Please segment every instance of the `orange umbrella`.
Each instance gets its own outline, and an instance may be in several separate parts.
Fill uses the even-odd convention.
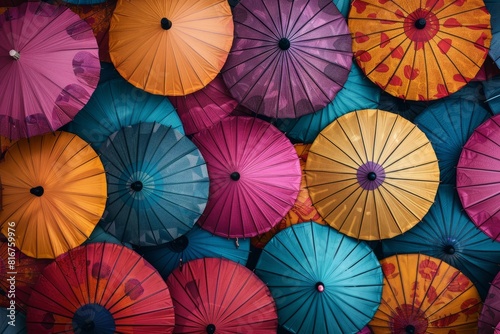
[[[9,147],[15,142],[6,137],[0,136],[0,161],[2,160],[4,155]]]
[[[284,229],[292,225],[299,223],[313,221],[324,225],[325,223],[313,205],[306,185],[306,180],[304,170],[309,150],[311,144],[296,144],[294,147],[298,154],[302,175],[300,188],[298,196],[293,206],[280,222],[267,232],[252,238],[251,241],[252,245],[258,248],[263,248],[274,235]]]
[[[74,134],[60,131],[17,141],[7,152],[4,161],[0,162],[0,172],[3,190],[3,209],[0,213],[1,232],[6,235],[15,228],[15,245],[28,256],[39,258],[54,258],[86,241],[103,214],[107,196],[106,178],[102,162],[90,145]]]
[[[443,97],[457,91],[475,77],[486,58],[491,41],[490,16],[482,0],[435,0],[419,1],[397,0],[353,0],[349,15],[348,23],[353,39],[353,50],[357,62],[369,78],[390,94],[407,100],[431,100]]]
[[[366,109],[343,115],[320,132],[311,147],[306,164],[306,179],[312,202],[327,223],[341,232],[355,238],[366,240],[379,240],[393,237],[408,230],[420,221],[427,212],[434,201],[439,183],[440,172],[435,152],[424,133],[414,124],[400,116],[386,111],[371,109]]]
[[[137,87],[154,94],[174,96],[190,94],[206,86],[220,71],[226,60],[233,41],[233,23],[231,9],[227,0],[174,0],[170,1],[154,0],[119,0],[111,20],[109,35],[109,44],[111,60],[121,75],[131,83]]]
[[[373,333],[418,334],[430,333],[441,334],[460,334],[477,333],[479,313],[482,305],[478,291],[469,279],[457,269],[439,259],[419,254],[403,254],[389,257],[380,261],[384,275],[384,284],[381,303],[369,325]]]

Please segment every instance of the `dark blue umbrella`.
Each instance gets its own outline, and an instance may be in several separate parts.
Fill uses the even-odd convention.
[[[26,316],[22,313],[15,310],[15,303],[13,312],[5,307],[0,307],[0,315],[1,319],[0,324],[0,333],[5,334],[27,334],[26,321]]]
[[[110,136],[106,142],[100,147],[99,151],[106,170],[108,187],[108,201],[100,224],[103,228],[121,241],[141,246],[159,245],[171,241],[188,232],[202,214],[208,198],[209,181],[206,164],[200,152],[193,142],[173,128],[156,123],[140,123],[120,130]]]
[[[404,100],[391,95],[384,91],[380,95],[378,109],[388,111],[399,115],[408,120],[413,122],[414,118],[433,103],[432,101],[420,101]]]
[[[500,76],[496,76],[488,80],[482,82],[486,99],[485,101],[489,106],[493,114],[500,114]]]
[[[68,124],[68,131],[72,132],[78,135],[83,139],[91,144],[94,148],[98,148],[111,134],[119,130],[123,127],[134,125],[143,122],[155,122],[172,127],[184,135],[184,130],[180,119],[173,106],[166,97],[148,93],[133,86],[123,79],[119,78],[118,79],[100,83],[87,104],[76,116],[73,121]]]
[[[165,279],[175,268],[176,268],[191,260],[207,257],[216,258],[225,258],[238,263],[245,265],[247,261],[250,250],[250,239],[233,239],[220,237],[200,228],[198,225],[194,225],[192,229],[185,234],[174,240],[160,246],[139,248],[135,250],[143,255],[145,259],[155,267]]]
[[[331,103],[324,108],[314,113],[297,118],[278,119],[276,122],[277,127],[286,134],[287,137],[296,142],[305,143],[312,143],[318,134],[329,124],[339,117],[348,112],[356,110],[376,108],[379,102],[380,94],[382,90],[370,81],[363,73],[357,64],[353,63],[347,81]]]
[[[474,130],[478,126],[486,120],[490,115],[488,111],[482,107],[480,103],[469,100],[457,98],[445,98],[434,103],[415,118],[414,123],[425,133],[432,145],[437,156],[440,170],[440,178],[442,183],[451,184],[456,184],[456,168],[463,146]]]
[[[379,261],[366,243],[351,238],[328,226],[310,222],[290,226],[276,234],[264,248],[256,266],[255,273],[268,285],[277,305],[279,322],[285,329],[299,333],[355,333],[361,330],[371,319],[378,308],[381,299],[383,276]]]
[[[404,234],[391,239],[382,240],[382,251],[384,258],[395,254],[412,253],[422,253],[442,260],[463,272],[476,286],[483,299],[486,295],[491,281],[499,271],[500,257],[500,243],[492,240],[485,234],[471,221],[463,210],[454,186],[444,184],[439,187],[435,202],[421,222]]]
[[[492,38],[489,51],[489,54],[494,61],[495,61],[498,66],[500,66],[500,5],[498,0],[484,0],[486,7],[490,13],[491,17],[491,22]]]

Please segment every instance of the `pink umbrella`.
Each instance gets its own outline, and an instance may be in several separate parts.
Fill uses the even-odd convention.
[[[183,96],[168,96],[169,99],[176,109],[179,116],[183,124],[186,135],[191,135],[211,126],[229,115],[238,106],[238,102],[231,96],[221,76],[219,75],[205,87],[193,93]]]
[[[491,334],[500,332],[500,271],[491,283],[487,296],[484,301],[479,318],[478,323],[478,333],[485,334]]]
[[[457,189],[462,205],[470,218],[483,232],[496,241],[500,241],[500,125],[500,115],[495,115],[476,128],[464,146],[461,153],[457,167]]]
[[[301,180],[301,170],[298,156],[291,142],[273,125],[257,118],[241,116],[230,116],[215,125],[196,134],[193,139],[206,161],[210,181],[209,198],[204,212],[198,222],[201,227],[217,235],[234,238],[239,237],[252,237],[267,231],[280,221],[293,205],[299,192]]]
[[[99,80],[100,68],[97,43],[91,28],[88,24],[80,19],[78,15],[65,6],[57,6],[42,2],[28,2],[15,7],[10,8],[0,16],[0,90],[5,98],[0,99],[0,134],[11,139],[25,138],[53,131],[68,123],[87,102],[95,89]]]

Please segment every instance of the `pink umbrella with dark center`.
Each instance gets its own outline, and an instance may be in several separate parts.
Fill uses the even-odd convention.
[[[323,108],[332,101],[347,79],[352,63],[351,37],[345,19],[331,0],[321,0],[317,1],[299,0],[292,1],[286,0],[269,1],[261,0],[242,0],[233,10],[235,36],[232,48],[222,71],[223,78],[231,93],[242,105],[259,114],[277,118],[293,118],[312,113]]]
[[[206,161],[210,182],[208,202],[204,212],[197,222],[201,227],[217,235],[233,238],[240,237],[251,237],[269,231],[293,206],[300,190],[301,174],[299,159],[291,142],[273,125],[257,118],[238,116],[230,116],[215,125],[196,134],[193,139]]]
[[[57,129],[69,122],[88,101],[98,83],[100,70],[97,42],[90,26],[65,6],[57,6],[42,2],[29,2],[10,8],[0,16],[0,90],[5,98],[0,99],[0,134],[11,139],[18,139],[46,133]]]
[[[471,220],[486,234],[494,240],[500,241],[500,129],[500,115],[495,115],[476,128],[464,146],[459,159],[457,167],[457,189],[461,203]]]

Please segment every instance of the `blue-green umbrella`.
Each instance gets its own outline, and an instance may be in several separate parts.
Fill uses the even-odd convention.
[[[97,225],[92,232],[87,241],[84,242],[84,244],[99,243],[110,243],[117,244],[125,246],[129,248],[133,248],[130,244],[121,242],[121,241],[111,234],[106,232],[100,225]]]
[[[310,222],[290,226],[276,234],[264,248],[256,265],[255,273],[268,285],[277,305],[279,322],[285,329],[298,333],[355,333],[362,329],[371,319],[378,308],[381,299],[383,276],[379,262],[369,246],[362,241],[353,239],[328,226]]]
[[[105,82],[116,79],[123,79],[116,69],[112,63],[104,62],[101,61],[100,64],[101,64],[101,68],[99,81],[99,85],[100,85]]]
[[[1,319],[0,324],[0,334],[27,334],[26,323],[26,318],[24,314],[19,312],[15,310],[15,304],[14,306],[14,310],[10,310],[4,307],[0,308],[0,315]]]
[[[378,109],[388,111],[399,115],[408,120],[413,122],[415,118],[419,114],[433,103],[433,101],[420,101],[404,100],[400,98],[394,96],[384,91],[381,93],[379,101]]]
[[[79,5],[93,5],[103,3],[107,1],[108,0],[62,0],[65,2],[70,4]]]
[[[278,119],[276,122],[277,127],[287,135],[291,140],[302,143],[312,143],[318,134],[329,124],[339,117],[350,111],[365,109],[376,108],[379,102],[381,89],[372,83],[363,73],[357,64],[353,63],[347,81],[331,103],[324,108],[312,114],[293,119]]]
[[[444,184],[439,187],[435,202],[421,222],[407,232],[394,238],[381,241],[383,256],[387,257],[395,254],[412,253],[422,253],[442,260],[463,272],[476,286],[482,298],[486,296],[490,283],[499,271],[500,257],[500,243],[494,241],[476,227],[463,210],[454,186]]]
[[[176,239],[161,246],[137,248],[136,251],[143,255],[145,259],[155,267],[165,279],[175,268],[176,268],[191,260],[207,257],[216,258],[225,258],[238,263],[245,265],[247,261],[250,250],[250,239],[238,239],[224,238],[213,234],[200,228],[198,225],[194,225],[190,231]]]
[[[333,0],[334,3],[344,17],[347,18],[351,5],[352,0]]]
[[[163,96],[150,94],[133,86],[123,79],[118,79],[100,83],[92,96],[86,105],[76,116],[73,121],[68,124],[68,131],[76,134],[91,144],[94,148],[98,148],[113,133],[119,130],[123,127],[134,125],[142,122],[155,122],[172,127],[184,135],[184,130],[180,119],[173,106],[167,98]]]
[[[133,126],[123,128],[110,136],[106,142],[100,147],[99,152],[106,170],[108,187],[108,199],[101,223],[105,231],[112,234],[122,242],[127,242],[133,245],[146,246],[159,245],[173,240],[190,230],[203,212],[208,198],[209,182],[206,164],[200,152],[192,141],[175,129],[156,123],[141,123]]]
[[[500,114],[500,76],[496,76],[486,81],[482,81],[484,92],[486,98],[486,102],[489,106],[493,114]]]
[[[500,66],[500,3],[496,0],[484,0],[486,7],[490,13],[491,17],[491,22],[490,22],[492,33],[492,38],[490,47],[489,52],[490,57],[495,61],[498,66]]]
[[[440,170],[440,179],[442,183],[451,184],[456,184],[456,168],[463,146],[474,130],[478,126],[486,120],[490,115],[488,111],[482,107],[480,103],[458,98],[445,98],[434,103],[415,118],[414,123],[425,133],[432,145],[437,156]]]

